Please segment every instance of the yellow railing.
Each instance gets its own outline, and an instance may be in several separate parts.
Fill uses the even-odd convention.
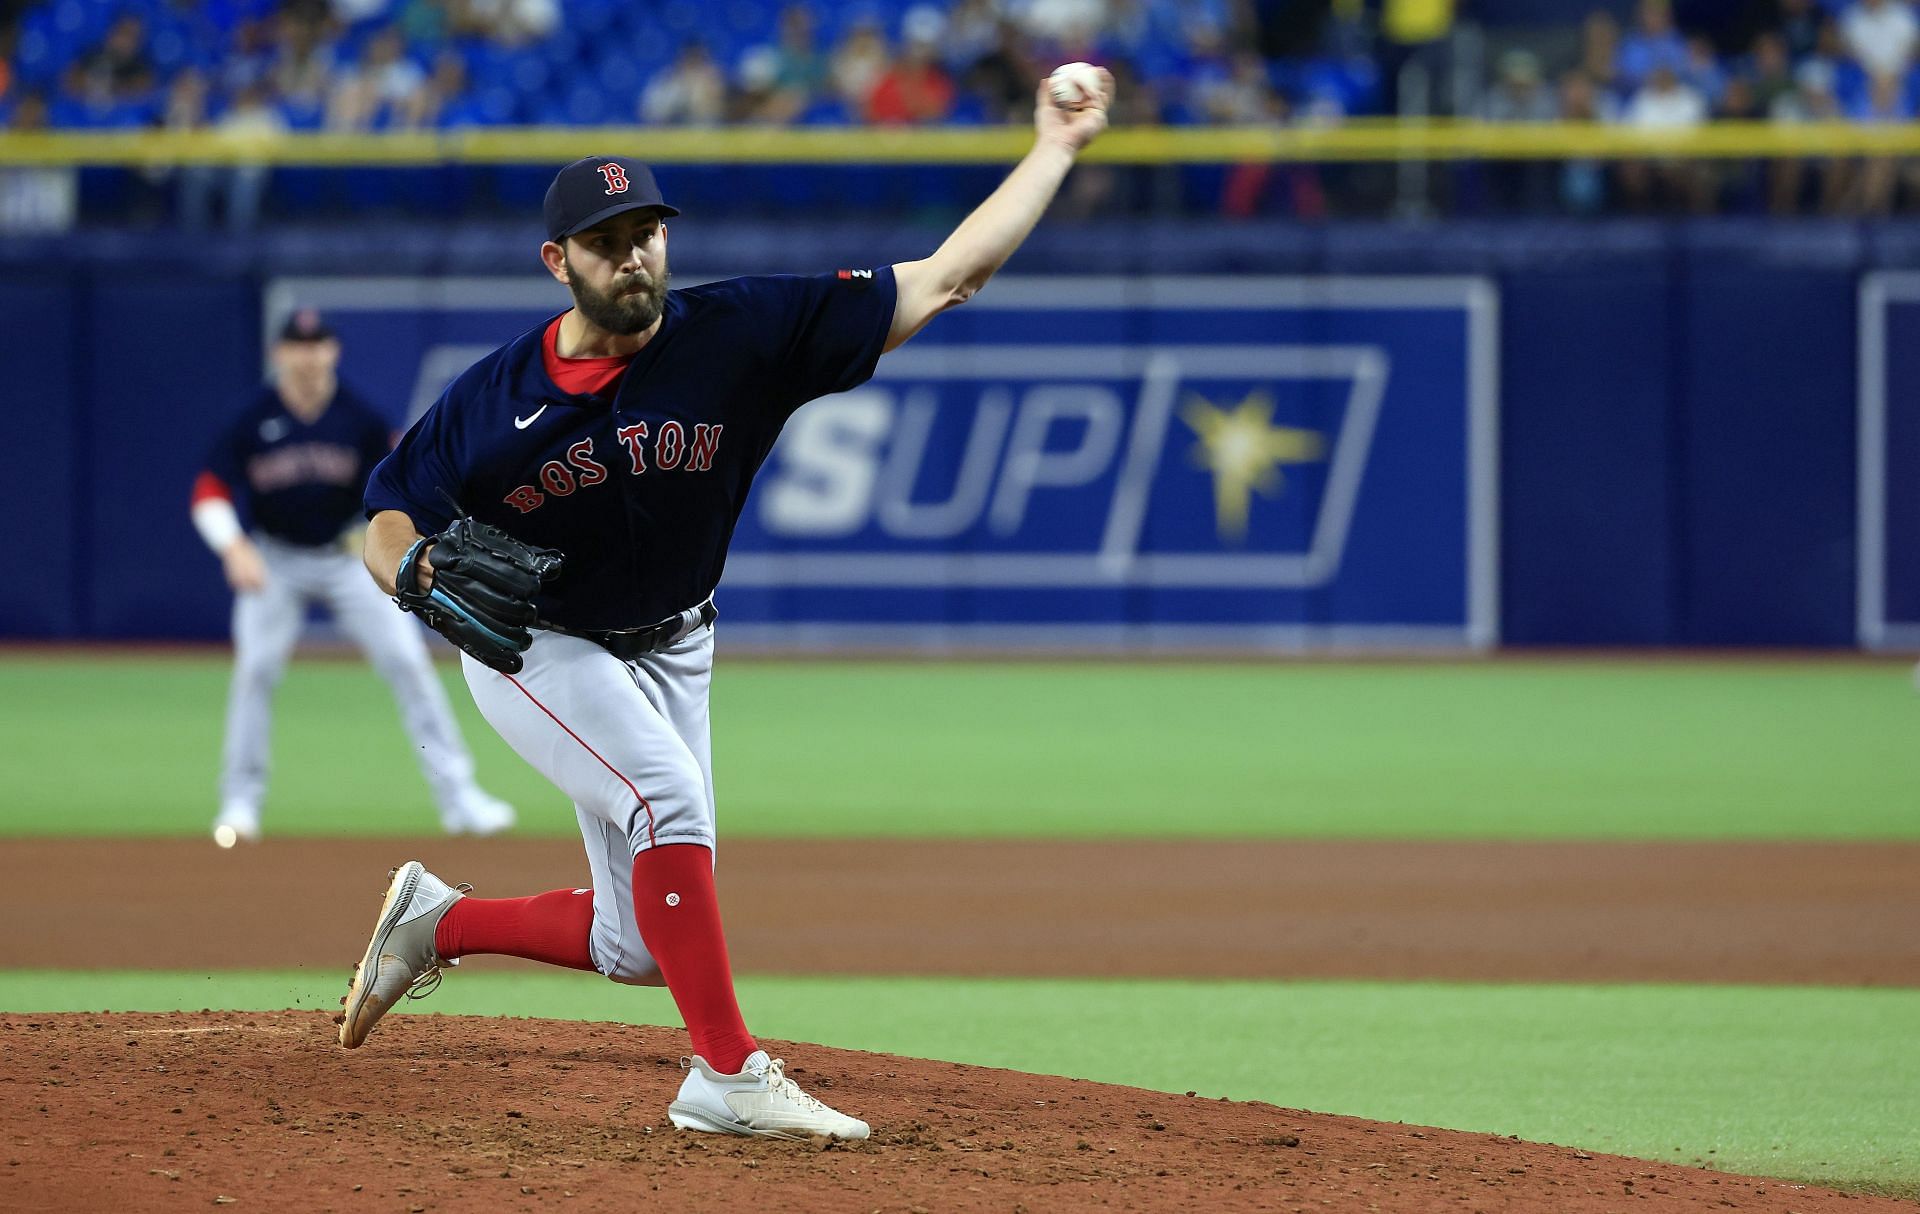
[[[671,129],[626,127],[495,127],[442,133],[302,134],[247,140],[211,132],[106,132],[0,133],[0,165],[120,165],[261,163],[327,166],[413,166],[447,164],[549,164],[582,156],[619,152],[662,164],[992,164],[1016,160],[1032,140],[1030,131],[1019,127],[922,129],[810,128]],[[1721,123],[1684,132],[1653,132],[1596,124],[1500,124],[1438,120],[1420,123],[1365,120],[1334,126],[1113,129],[1089,150],[1088,160],[1137,165],[1269,162],[1498,159],[1763,158],[1920,155],[1920,125]]]

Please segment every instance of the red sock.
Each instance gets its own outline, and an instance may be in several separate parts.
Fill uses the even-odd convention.
[[[713,852],[703,845],[675,844],[657,846],[641,852],[634,861],[633,882],[636,921],[647,949],[658,965],[692,1038],[692,1049],[722,1074],[735,1074],[758,1045],[745,1028],[735,997],[713,875]]]
[[[450,907],[435,929],[434,950],[446,961],[473,954],[508,955],[581,970],[595,969],[588,948],[593,915],[593,900],[590,890],[557,890],[529,897],[502,899],[461,898]]]

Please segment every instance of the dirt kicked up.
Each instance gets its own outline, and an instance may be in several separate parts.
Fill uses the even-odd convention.
[[[541,1210],[805,1211],[1354,1210],[1912,1211],[1913,1204],[1525,1142],[809,1045],[793,1048],[802,1085],[875,1125],[866,1144],[782,1143],[675,1132],[663,1120],[688,1045],[683,1032],[652,1027],[436,1016],[393,1017],[357,1052],[340,1051],[327,1013],[0,1014],[0,1208],[29,1210],[492,1211]],[[1436,978],[1478,980],[1920,984],[1920,846],[1879,844],[962,843],[747,841],[723,844],[719,870],[734,956],[742,972]],[[0,968],[347,969],[363,947],[390,866],[410,857],[498,897],[575,885],[585,872],[572,840],[281,840],[224,853],[199,840],[10,840],[0,851],[0,918],[32,929],[0,934]]]

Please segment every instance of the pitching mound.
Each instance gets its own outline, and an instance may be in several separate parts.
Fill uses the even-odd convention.
[[[976,1067],[768,1041],[806,1088],[875,1125],[866,1144],[801,1144],[675,1132],[664,1119],[688,1042],[680,1031],[609,1024],[423,1016],[393,1017],[356,1053],[339,1050],[325,1012],[0,1016],[0,1109],[5,1111],[7,1208],[140,1212],[218,1207],[292,1214],[316,1211],[674,1210],[687,1212],[780,1209],[993,1211],[1158,1210],[1647,1210],[1912,1210],[1903,1203],[1492,1137],[1387,1124]]]

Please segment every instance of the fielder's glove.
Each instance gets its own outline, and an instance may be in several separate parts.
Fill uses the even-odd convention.
[[[560,553],[527,545],[493,526],[463,516],[438,535],[422,538],[410,547],[396,574],[396,601],[402,609],[419,614],[424,622],[471,656],[498,671],[512,675],[522,670],[522,654],[532,642],[529,627],[538,621],[533,597],[562,567]],[[428,562],[433,571],[432,587],[424,592],[418,586],[417,561],[422,548],[430,545]]]

